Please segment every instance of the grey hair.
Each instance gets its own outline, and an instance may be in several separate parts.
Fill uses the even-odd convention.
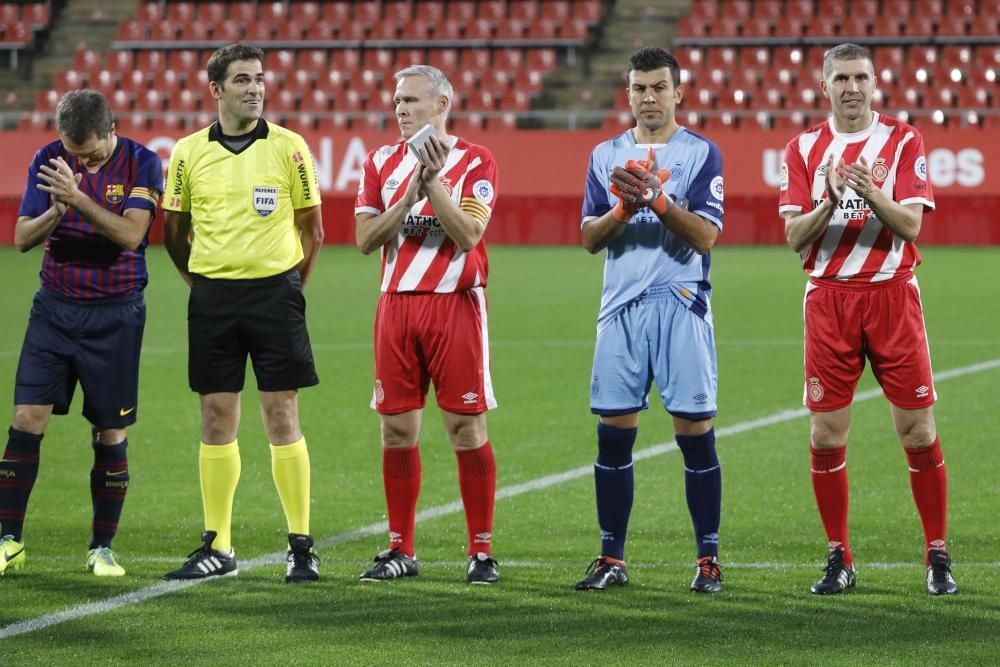
[[[427,65],[413,65],[397,71],[394,75],[394,80],[398,82],[405,77],[414,76],[423,76],[427,78],[432,92],[435,96],[444,96],[448,99],[446,111],[450,110],[452,101],[454,97],[454,90],[452,85],[445,74],[439,69],[435,67]]]
[[[874,71],[874,64],[871,52],[866,48],[857,44],[851,43],[842,43],[832,48],[824,54],[823,73],[824,80],[828,78],[832,72],[834,60],[855,60],[864,59],[869,61],[872,65]]]

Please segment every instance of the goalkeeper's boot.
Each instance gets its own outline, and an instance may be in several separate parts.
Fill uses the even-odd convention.
[[[469,558],[467,570],[467,580],[469,584],[484,585],[489,585],[499,581],[500,576],[497,570],[498,563],[491,555],[484,552],[479,552]]]
[[[188,555],[188,559],[183,566],[164,575],[163,580],[181,580],[202,579],[220,576],[234,576],[238,574],[237,562],[232,547],[228,553],[212,549],[212,544],[217,534],[215,531],[203,531],[202,536],[202,545]]]
[[[604,590],[612,586],[623,586],[629,584],[629,579],[625,562],[601,556],[593,561],[588,568],[584,579],[578,582],[575,586],[576,590],[587,591]]]
[[[114,554],[110,547],[98,547],[89,550],[87,556],[86,569],[91,572],[96,576],[123,576],[126,572],[118,563]]]
[[[694,579],[691,584],[690,590],[694,592],[703,593],[716,593],[722,591],[722,581],[721,568],[717,558],[710,556],[698,558],[696,568],[696,574]]]
[[[11,571],[18,570],[23,567],[26,561],[26,555],[23,543],[16,540],[13,535],[4,535],[0,540],[0,575],[4,574],[9,570]]]
[[[929,564],[926,573],[927,592],[933,595],[948,595],[958,593],[959,589],[951,573],[951,558],[944,550],[932,549],[928,551]]]
[[[378,582],[391,580],[403,577],[411,577],[419,575],[419,566],[415,557],[408,556],[395,547],[395,549],[382,551],[374,559],[374,566],[360,575],[359,580],[363,582]]]
[[[287,555],[286,583],[295,583],[310,582],[319,580],[319,573],[318,569],[320,560],[313,548],[313,539],[308,535],[288,533],[289,549]]]
[[[812,594],[823,595],[842,593],[845,589],[856,586],[856,574],[854,568],[844,563],[844,551],[840,549],[832,549],[829,554],[827,564],[824,569],[825,575],[821,580],[812,585],[811,590]]]

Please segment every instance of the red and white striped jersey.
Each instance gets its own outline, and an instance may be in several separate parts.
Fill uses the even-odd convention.
[[[787,144],[782,169],[778,213],[811,211],[825,199],[826,164],[830,155],[836,165],[842,157],[846,164],[856,163],[863,155],[871,169],[873,182],[888,196],[902,205],[918,203],[930,211],[935,205],[929,180],[923,139],[916,129],[906,123],[874,113],[873,124],[862,131],[846,134],[835,131],[832,119],[804,131]],[[862,198],[848,187],[824,234],[801,253],[804,269],[812,278],[868,283],[882,281],[909,274],[921,261],[917,246],[896,236],[878,220]]]
[[[454,292],[487,285],[488,261],[484,238],[469,252],[462,251],[441,226],[427,198],[422,198],[410,209],[399,231],[382,249],[382,292]],[[446,189],[459,207],[485,225],[489,221],[497,195],[497,167],[492,155],[485,147],[455,138],[446,162],[439,175]],[[402,197],[418,164],[404,141],[372,151],[367,157],[354,213],[382,214]]]

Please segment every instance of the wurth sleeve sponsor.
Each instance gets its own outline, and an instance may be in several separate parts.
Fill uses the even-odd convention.
[[[321,198],[318,180],[312,154],[306,142],[301,136],[292,134],[292,141],[290,163],[292,173],[290,177],[290,198],[293,209],[309,208],[321,204]]]
[[[190,212],[191,206],[190,185],[188,181],[189,161],[188,149],[189,141],[182,139],[175,145],[169,164],[162,206],[164,210],[180,212]]]

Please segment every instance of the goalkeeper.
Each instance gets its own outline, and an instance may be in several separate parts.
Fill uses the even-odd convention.
[[[648,406],[647,395],[655,378],[662,403],[672,417],[678,447],[683,455],[687,498],[697,545],[697,564],[691,591],[713,593],[722,590],[718,548],[721,499],[721,476],[712,421],[716,413],[717,375],[710,297],[710,251],[723,224],[723,184],[721,154],[713,142],[678,125],[674,113],[684,94],[675,57],[661,48],[641,48],[631,56],[627,92],[636,127],[597,146],[591,154],[582,214],[583,246],[593,254],[606,248],[603,290],[591,381],[591,411],[599,417],[595,482],[602,551],[576,589],[592,591],[629,583],[623,552],[633,497],[632,449],[636,439],[639,412]]]

